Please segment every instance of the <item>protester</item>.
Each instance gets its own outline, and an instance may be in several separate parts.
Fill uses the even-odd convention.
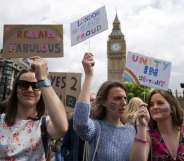
[[[65,135],[63,140],[62,149],[61,147],[62,156],[64,156],[64,160],[67,161],[83,161],[83,157],[84,141],[80,139],[80,138],[76,133],[73,128],[73,116],[69,115],[69,129],[67,133]],[[92,116],[96,106],[96,95],[93,91],[90,95],[90,101],[92,108],[90,114],[90,116]]]
[[[130,148],[134,140],[135,130],[133,126],[129,125],[124,125],[121,121],[121,117],[124,111],[125,106],[127,102],[127,98],[126,91],[125,87],[119,82],[115,81],[105,81],[100,88],[97,93],[96,102],[96,110],[94,115],[95,119],[94,120],[89,118],[90,110],[90,89],[92,81],[94,60],[92,53],[85,53],[84,57],[82,62],[85,73],[85,78],[82,89],[75,107],[74,116],[74,128],[80,137],[81,137],[88,142],[86,150],[88,154],[87,156],[88,160],[93,161],[127,161]]]
[[[60,137],[59,139],[55,140],[53,140],[52,151],[53,153],[54,151],[54,157],[55,161],[64,161],[64,159],[63,155],[61,155],[62,140]]]
[[[64,161],[82,161],[83,159],[83,153],[84,141],[80,139],[80,138],[76,133],[73,128],[73,116],[69,121],[69,129],[65,136],[64,137],[62,144],[61,150],[61,154],[64,158]]]
[[[92,92],[90,94],[90,103],[93,109],[94,108],[96,107],[96,93]]]
[[[151,92],[151,93],[148,99],[148,111],[145,106],[141,108],[138,113],[139,122],[139,126],[131,152],[130,157],[130,161],[135,161],[138,157],[140,161],[145,161],[149,160],[154,161],[184,161],[184,134],[183,119],[184,113],[179,103],[175,97],[170,93],[166,91],[160,90],[155,90]],[[149,131],[147,131],[148,125],[149,121]],[[149,112],[151,117],[149,117]]]
[[[3,161],[40,161],[45,161],[46,159],[41,134],[41,126],[43,121],[45,110],[47,111],[48,115],[45,122],[45,130],[44,137],[47,132],[49,136],[54,138],[58,138],[64,135],[68,128],[68,124],[64,107],[62,103],[51,86],[51,85],[47,77],[47,63],[45,59],[36,56],[32,58],[31,70],[22,70],[17,77],[14,82],[13,89],[11,95],[7,101],[6,113],[0,115],[0,160]]]
[[[128,105],[126,107],[123,117],[123,119],[125,123],[129,123],[135,126],[136,116],[137,118],[137,112],[141,105],[144,104],[144,103],[141,98],[137,97],[134,97],[130,99]]]
[[[92,92],[90,94],[90,102],[91,106],[90,117],[93,118],[94,114],[94,113],[96,110],[96,93]]]

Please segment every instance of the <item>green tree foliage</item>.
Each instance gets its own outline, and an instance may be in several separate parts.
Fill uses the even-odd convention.
[[[128,100],[129,100],[133,97],[138,97],[145,101],[146,101],[147,95],[150,93],[151,89],[151,88],[140,86],[136,84],[130,83],[124,83],[128,91]]]

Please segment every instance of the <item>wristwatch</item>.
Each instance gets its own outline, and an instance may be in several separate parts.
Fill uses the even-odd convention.
[[[50,87],[51,85],[51,84],[50,80],[46,79],[44,80],[39,80],[37,83],[37,88]]]

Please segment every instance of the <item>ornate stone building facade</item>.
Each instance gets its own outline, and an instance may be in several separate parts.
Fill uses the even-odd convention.
[[[10,93],[11,92],[14,79],[19,71],[23,69],[29,68],[27,67],[29,66],[20,59],[6,59],[0,58],[0,101],[4,100]]]
[[[118,18],[117,13],[116,15],[113,24],[113,28],[111,33],[109,36],[107,43],[107,52],[108,64],[107,62],[108,70],[108,80],[117,80],[121,81],[126,59],[126,43],[124,37],[124,36],[121,31],[120,22]]]

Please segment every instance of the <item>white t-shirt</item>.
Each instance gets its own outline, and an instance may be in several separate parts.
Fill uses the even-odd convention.
[[[41,119],[36,121],[30,120],[23,120],[19,121],[12,126],[11,127],[7,126],[7,125],[4,120],[5,116],[5,114],[1,114],[0,117],[0,161],[45,161],[45,157],[44,148],[42,143],[41,132],[41,127],[40,129],[41,123]]]

